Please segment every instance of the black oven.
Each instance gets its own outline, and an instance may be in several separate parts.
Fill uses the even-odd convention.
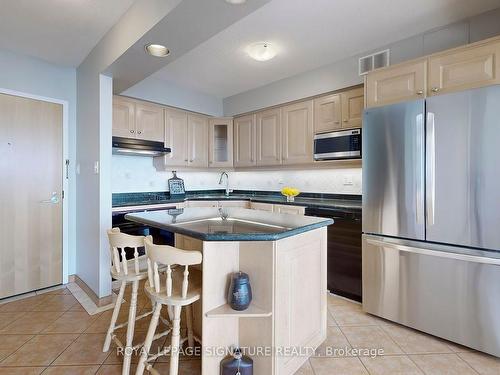
[[[352,159],[361,158],[361,129],[353,129],[351,130],[335,131],[333,132],[318,134],[314,136],[314,160],[318,161],[323,160]]]
[[[152,208],[144,209],[136,208],[129,208],[125,207],[116,209],[112,212],[112,224],[113,228],[119,228],[121,232],[132,235],[138,235],[145,236],[152,235],[154,244],[158,244],[174,246],[175,242],[174,233],[161,229],[148,226],[125,219],[125,215],[129,213],[138,212],[164,210],[175,209],[175,205],[170,207]],[[127,259],[133,258],[133,249],[125,249]],[[144,249],[140,248],[139,253],[144,255]]]

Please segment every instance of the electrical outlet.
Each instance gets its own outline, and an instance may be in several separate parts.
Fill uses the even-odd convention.
[[[99,161],[95,161],[94,164],[94,174],[99,174]]]

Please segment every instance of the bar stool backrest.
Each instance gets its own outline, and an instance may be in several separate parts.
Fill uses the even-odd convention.
[[[146,238],[144,242],[146,249],[146,253],[148,257],[148,273],[149,285],[154,286],[156,293],[160,293],[161,286],[160,279],[159,266],[163,265],[167,266],[166,271],[166,294],[168,297],[172,296],[172,291],[173,287],[172,282],[172,266],[178,265],[184,267],[181,295],[182,298],[186,298],[189,285],[189,266],[194,265],[201,264],[202,260],[202,253],[198,251],[189,251],[180,249],[166,245],[157,245],[153,244],[150,238]]]
[[[107,231],[110,246],[111,258],[111,265],[115,272],[119,274],[122,273],[127,276],[129,271],[128,266],[129,264],[126,258],[125,248],[134,248],[134,269],[136,274],[139,274],[140,270],[139,261],[139,257],[138,247],[144,247],[144,241],[146,237],[142,236],[137,236],[121,233],[119,228],[113,228]]]

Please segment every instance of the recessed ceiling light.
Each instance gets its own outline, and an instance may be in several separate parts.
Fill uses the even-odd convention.
[[[276,49],[270,44],[266,42],[258,42],[252,44],[248,46],[246,50],[249,56],[258,61],[266,61],[271,59],[275,57],[277,53]]]
[[[239,5],[244,3],[248,0],[225,0],[226,2],[230,4]]]
[[[169,55],[170,54],[170,50],[166,47],[164,45],[156,44],[149,44],[145,46],[145,49],[148,54],[152,56],[159,57],[165,57]]]

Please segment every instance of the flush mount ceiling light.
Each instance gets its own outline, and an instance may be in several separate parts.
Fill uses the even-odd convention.
[[[247,47],[246,51],[250,57],[258,61],[266,61],[271,59],[275,57],[277,53],[276,49],[268,42],[258,42],[252,44]]]
[[[149,44],[145,46],[145,49],[148,54],[152,56],[159,57],[165,57],[169,55],[170,54],[170,50],[166,47],[164,45],[156,44]]]
[[[226,2],[230,4],[239,5],[244,3],[248,0],[225,0]]]

